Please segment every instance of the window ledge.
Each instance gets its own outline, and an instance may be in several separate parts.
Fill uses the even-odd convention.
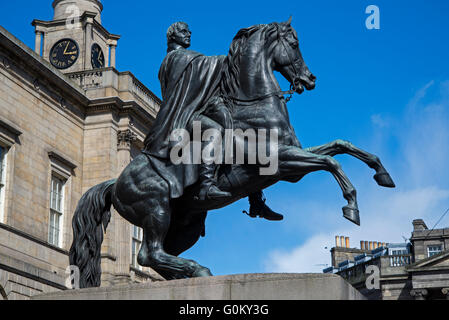
[[[30,235],[22,231],[8,225],[1,223],[0,224],[0,228],[13,233],[27,239],[51,249],[68,256],[69,255],[68,251],[56,246],[52,245],[47,242]]]
[[[78,167],[78,164],[74,161],[54,150],[50,150],[47,155],[51,158],[50,159],[58,161],[70,169],[73,170]]]

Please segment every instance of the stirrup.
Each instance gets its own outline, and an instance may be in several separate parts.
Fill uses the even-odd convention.
[[[220,189],[215,184],[211,184],[207,189],[207,191],[205,191],[205,196],[204,196],[206,200],[211,200],[224,199],[232,197],[232,194],[226,191],[223,191]],[[214,195],[210,196],[209,193],[212,187],[213,189],[214,187],[215,197]]]

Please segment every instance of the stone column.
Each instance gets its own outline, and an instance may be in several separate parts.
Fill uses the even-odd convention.
[[[41,31],[36,31],[35,34],[36,34],[35,41],[35,51],[40,57],[41,53],[41,49],[42,39],[43,32]]]
[[[110,48],[108,44],[106,47],[105,60],[105,67],[109,67],[110,66],[109,63]]]
[[[111,44],[110,47],[111,52],[110,55],[110,66],[114,68],[116,67],[116,49],[117,45],[115,44]]]
[[[426,300],[426,296],[428,295],[428,290],[426,289],[413,289],[410,291],[410,295],[416,299],[414,300]]]
[[[85,42],[85,55],[84,68],[85,70],[92,69],[94,68],[91,64],[91,57],[92,37],[92,33],[93,23],[92,19],[87,19],[86,25]]]
[[[117,213],[115,213],[116,222],[115,226],[116,230],[115,246],[117,254],[117,261],[115,273],[115,278],[114,282],[117,284],[126,284],[131,282],[130,272],[131,258],[131,224],[123,218]],[[117,158],[118,162],[117,169],[120,172],[131,162],[131,144],[138,138],[130,129],[117,132]]]
[[[442,291],[443,295],[447,296],[446,297],[446,300],[449,300],[449,288],[443,288]]]

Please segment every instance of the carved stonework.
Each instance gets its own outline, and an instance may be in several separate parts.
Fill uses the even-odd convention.
[[[66,102],[64,98],[62,97],[60,97],[59,100],[59,104],[62,109],[65,109],[66,107]]]
[[[73,80],[78,84],[84,89],[98,87],[102,85],[103,81],[103,73],[100,71],[84,71],[86,72],[82,72],[69,75],[69,78]]]
[[[442,291],[443,295],[445,295],[447,300],[449,300],[449,288],[444,288],[440,291]]]
[[[1,61],[2,66],[6,69],[9,69],[11,65],[9,59],[6,57],[1,57],[0,61]]]
[[[36,78],[33,82],[33,87],[34,85],[35,90],[39,91],[41,86],[39,79]]]
[[[128,129],[129,130],[118,131],[117,137],[118,141],[118,148],[124,148],[129,149],[131,146],[132,142],[136,141],[137,139],[137,135],[130,130]]]
[[[410,291],[410,295],[416,299],[414,300],[425,300],[427,295],[428,295],[428,290],[426,289],[413,289]]]

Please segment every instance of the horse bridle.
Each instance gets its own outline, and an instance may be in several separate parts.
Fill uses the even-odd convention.
[[[290,64],[293,68],[294,72],[294,79],[293,77],[292,82],[290,85],[290,90],[285,93],[290,95],[286,98],[286,102],[290,101],[292,97],[294,92],[296,92],[297,89],[296,82],[300,80],[299,72],[298,71],[296,67],[296,63],[300,60],[299,59],[295,60],[293,60],[288,51],[284,41],[283,37],[281,37],[281,33],[279,28],[279,24],[276,23],[276,25],[278,36],[278,42],[281,42],[284,49],[287,54]],[[282,95],[283,91],[281,91]]]
[[[287,54],[290,63],[293,67],[295,75],[293,81],[290,85],[290,90],[286,91],[279,90],[259,97],[248,99],[243,99],[226,95],[222,95],[224,99],[229,99],[234,101],[243,102],[254,102],[263,100],[273,96],[278,96],[284,98],[287,104],[290,101],[297,89],[296,83],[300,78],[299,73],[295,65],[300,59],[293,60],[290,55],[284,42],[284,40],[281,36],[281,33],[279,28],[279,24],[276,23],[277,34],[277,38],[278,42],[282,43],[282,45]]]

